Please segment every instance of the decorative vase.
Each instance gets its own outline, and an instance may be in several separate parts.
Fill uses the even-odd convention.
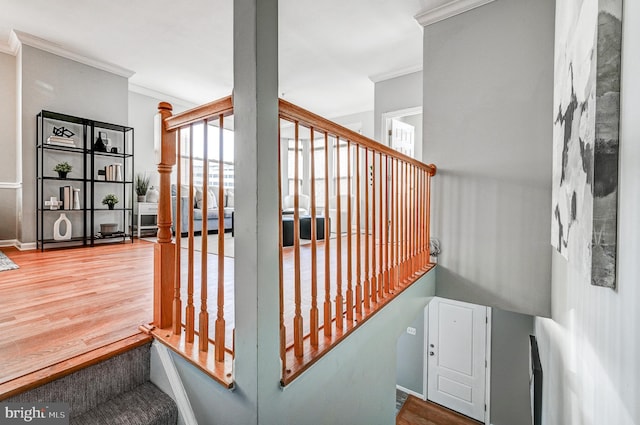
[[[53,236],[54,240],[58,240],[62,241],[71,239],[72,229],[72,225],[70,221],[66,216],[65,213],[61,213],[60,217],[54,222],[53,231]],[[65,233],[63,234],[60,233],[60,225],[64,222],[65,224]]]
[[[113,165],[115,165],[116,175],[115,177],[116,181],[122,181],[122,165],[121,163],[117,163]]]
[[[74,192],[73,197],[73,209],[76,210],[80,210],[80,202],[79,195],[80,189],[78,188],[74,188],[73,191]]]
[[[99,132],[99,135],[95,143],[94,142],[93,150],[97,152],[106,152],[107,150],[106,146],[102,138],[102,132]]]
[[[137,201],[140,202],[146,202],[146,195],[138,195],[137,197]]]
[[[60,171],[56,172],[58,173],[58,177],[62,179],[66,179],[67,177],[68,172]]]
[[[155,186],[150,186],[146,194],[146,202],[155,203],[159,202],[159,190],[154,187]]]
[[[115,204],[108,204],[108,208],[109,210],[113,210],[115,206]]]

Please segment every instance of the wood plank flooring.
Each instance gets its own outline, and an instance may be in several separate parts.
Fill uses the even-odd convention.
[[[1,249],[20,269],[0,272],[0,385],[20,377],[52,366],[139,334],[138,326],[152,321],[153,269],[153,244],[141,240],[133,244],[120,244],[66,250],[36,251],[20,251],[10,248]]]
[[[396,425],[482,425],[482,423],[465,416],[432,402],[421,400],[414,396],[409,395],[402,407],[396,418]]]

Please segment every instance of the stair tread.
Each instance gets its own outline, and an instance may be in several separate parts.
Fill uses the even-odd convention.
[[[175,402],[152,383],[147,382],[129,391],[123,393],[70,420],[70,425],[168,425],[173,425],[177,424],[178,411]]]

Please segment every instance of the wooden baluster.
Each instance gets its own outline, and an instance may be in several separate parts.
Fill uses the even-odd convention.
[[[356,314],[362,316],[362,297],[361,252],[361,239],[362,235],[361,224],[361,200],[360,196],[361,192],[360,184],[361,186],[360,176],[361,172],[360,163],[360,146],[356,145],[355,149],[356,155],[355,163],[356,162],[355,170],[356,180],[356,262],[356,280],[355,303]]]
[[[395,248],[396,236],[394,232],[397,218],[397,211],[395,207],[395,200],[397,197],[397,192],[395,188],[394,168],[395,164],[395,158],[389,158],[391,168],[389,176],[391,180],[389,187],[390,192],[388,198],[390,201],[389,209],[390,213],[389,234],[390,235],[389,240],[390,249],[389,256],[389,289],[393,294],[395,291],[395,282],[394,278],[395,268]]]
[[[404,284],[406,277],[406,264],[408,243],[407,238],[408,233],[407,228],[408,207],[409,208],[407,201],[408,197],[407,176],[407,170],[408,164],[405,162],[403,162],[403,171],[402,176],[403,188],[402,199],[403,207],[402,209],[403,213],[402,238],[403,240],[402,245],[401,268],[401,280]]]
[[[325,270],[324,276],[325,284],[324,317],[323,321],[324,335],[327,336],[332,336],[332,315],[330,273],[330,226],[329,208],[330,204],[329,189],[329,141],[328,134],[325,130],[324,135],[324,182],[325,206],[324,210],[325,216],[325,231],[324,248]]]
[[[422,179],[422,169],[418,167],[416,168],[417,186],[418,206],[417,210],[418,234],[417,250],[416,265],[416,269],[421,271],[422,267],[423,239],[423,232],[424,228],[423,217],[423,208]]]
[[[415,166],[412,166],[412,183],[413,187],[412,200],[413,200],[412,211],[413,211],[412,216],[413,230],[411,234],[416,236],[418,233],[418,220],[417,222],[418,214],[417,215],[418,207],[418,193],[416,173],[417,169]],[[416,273],[417,243],[417,238],[413,237],[412,240],[412,251],[411,272],[412,276]]]
[[[427,188],[426,186],[427,192],[427,224],[426,222],[427,236],[426,234],[428,247],[427,258],[429,263],[431,262],[430,253],[430,222],[431,214],[430,216],[431,211],[430,207],[431,201],[431,182],[432,176],[434,176],[437,171],[435,165],[431,164],[430,165],[433,171],[427,175]]]
[[[427,174],[425,170],[422,170],[421,174],[422,184],[422,202],[423,206],[422,211],[422,221],[423,225],[422,240],[422,258],[421,265],[423,269],[427,266],[428,262],[428,251],[427,228],[427,215],[428,217],[427,207],[428,203],[426,186],[427,182]]]
[[[182,180],[182,167],[183,159],[181,138],[182,140],[182,133],[179,129],[177,141],[177,177],[176,200],[175,237],[174,291],[173,306],[173,320],[172,333],[175,335],[180,335],[182,331],[182,312],[181,289],[181,236],[182,230],[181,226],[182,220],[182,198],[181,194]]]
[[[389,208],[390,191],[389,178],[389,158],[386,154],[384,163],[385,167],[385,178],[384,182],[385,192],[384,204],[385,216],[385,238],[384,265],[385,263],[384,272],[384,293],[386,297],[390,292],[390,274],[389,272],[390,268],[389,264],[390,240],[390,234],[389,230],[391,223],[391,212]]]
[[[364,238],[365,242],[364,253],[364,273],[365,277],[364,286],[364,306],[366,310],[370,309],[370,300],[371,296],[370,285],[371,280],[369,254],[369,243],[370,239],[369,232],[369,188],[371,185],[371,179],[369,165],[369,150],[366,146],[364,149],[365,167],[366,182],[365,195],[365,223]]]
[[[158,166],[158,171],[160,179],[160,191],[157,221],[158,225],[157,242],[154,247],[154,311],[153,320],[155,325],[161,328],[170,328],[175,322],[175,315],[172,314],[172,310],[175,305],[175,282],[174,278],[175,270],[175,247],[172,243],[171,228],[171,199],[170,176],[176,160],[176,131],[167,131],[165,122],[172,114],[172,105],[162,101],[158,106],[158,117],[160,125],[161,139],[160,153],[161,157]],[[178,315],[177,326],[180,330],[180,319]],[[178,303],[180,302],[178,285]]]
[[[342,240],[341,215],[341,201],[340,178],[340,138],[336,136],[336,185],[337,189],[336,194],[336,230],[337,234],[336,241],[336,275],[337,279],[336,284],[336,296],[335,300],[336,316],[336,328],[342,330],[343,328],[343,312],[344,308],[343,304],[342,285],[342,254],[341,250]]]
[[[410,190],[409,197],[409,236],[410,234],[409,242],[408,273],[408,277],[411,278],[413,274],[414,270],[413,264],[415,241],[414,234],[415,236],[415,185],[413,175],[414,169],[413,165],[409,165],[409,186]]]
[[[351,161],[351,144],[350,140],[347,140],[347,219],[347,281],[346,304],[347,313],[346,315],[348,323],[352,325],[354,317],[353,314],[353,299],[352,276],[352,227],[351,182],[352,184],[351,176],[352,172]]]
[[[372,223],[371,236],[372,250],[371,259],[372,263],[371,268],[372,268],[371,285],[371,300],[373,303],[377,303],[378,296],[377,283],[378,285],[376,262],[376,190],[376,171],[375,150],[372,149],[372,163],[371,167],[372,181]]]
[[[218,174],[219,178],[218,199],[218,271],[217,294],[217,313],[215,325],[215,357],[216,361],[220,362],[224,361],[225,353],[225,336],[226,322],[224,318],[224,300],[225,296],[224,269],[224,187],[224,163],[223,159],[224,137],[224,117],[221,113],[219,117],[219,145]],[[205,175],[208,176],[208,165],[205,171]],[[203,210],[203,216],[207,213]],[[206,197],[206,193],[202,195]]]
[[[383,174],[383,156],[380,152],[379,159],[379,171],[380,175],[379,190],[379,206],[378,204],[379,212],[379,258],[378,281],[378,297],[381,301],[384,296],[384,288],[385,284],[384,279],[384,224],[386,219],[384,210],[383,209],[383,187],[385,184],[385,177]]]
[[[207,305],[208,268],[207,263],[208,241],[207,235],[208,233],[208,221],[206,218],[206,212],[209,208],[207,196],[208,190],[208,170],[209,166],[208,157],[208,120],[204,119],[203,138],[203,204],[202,208],[203,214],[201,236],[201,307],[199,315],[199,328],[198,339],[200,351],[207,352],[208,348],[209,331],[208,327],[209,321],[209,317]],[[220,256],[224,255],[221,252]]]
[[[301,314],[301,270],[300,257],[299,206],[299,136],[299,124],[296,120],[295,125],[294,171],[294,262],[294,300],[295,304],[294,323],[294,353],[296,357],[302,357],[303,353],[303,318]]]
[[[195,308],[193,303],[194,281],[194,196],[193,167],[193,123],[189,128],[189,160],[188,164],[189,180],[189,202],[190,208],[188,208],[189,212],[188,255],[188,280],[187,295],[186,318],[186,343],[194,343]]]
[[[279,124],[278,133],[278,208],[280,223],[278,227],[279,247],[279,297],[280,347],[280,356],[282,364],[282,376],[285,376],[287,367],[286,358],[286,329],[284,317],[284,285],[283,256],[282,205],[282,149],[281,126]]]
[[[313,347],[317,347],[318,343],[319,313],[317,305],[317,234],[316,201],[315,178],[315,160],[314,129],[312,125],[309,129],[310,133],[310,186],[311,208],[311,297],[310,320],[310,342]]]

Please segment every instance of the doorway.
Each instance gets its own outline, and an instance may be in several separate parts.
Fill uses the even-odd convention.
[[[426,344],[425,356],[426,388],[427,399],[484,423],[488,423],[489,413],[488,392],[490,356],[490,307],[436,297],[428,304],[425,318],[428,322],[425,340]]]

